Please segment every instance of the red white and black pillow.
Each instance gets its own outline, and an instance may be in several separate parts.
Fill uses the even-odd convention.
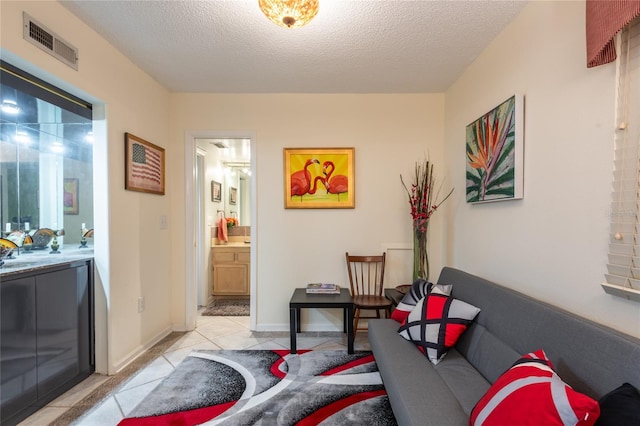
[[[438,287],[443,294],[451,294],[452,285],[434,284],[423,279],[419,278],[413,283],[408,291],[391,314],[391,318],[401,323],[405,320],[413,308],[416,306],[417,302],[431,292],[434,287]]]
[[[401,336],[415,343],[434,365],[440,362],[449,348],[453,347],[457,341],[480,311],[479,308],[445,294],[436,285],[423,299],[419,300],[400,327],[398,331]]]
[[[470,426],[523,425],[563,426],[568,425],[593,425],[599,417],[600,409],[597,401],[585,395],[575,391],[559,378],[543,349],[523,356],[508,370],[499,377],[471,411]]]

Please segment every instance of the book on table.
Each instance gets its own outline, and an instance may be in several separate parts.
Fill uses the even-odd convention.
[[[309,283],[306,288],[306,292],[312,294],[340,294],[340,288],[338,285],[330,283]]]

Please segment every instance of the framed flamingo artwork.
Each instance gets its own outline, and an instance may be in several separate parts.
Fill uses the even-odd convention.
[[[523,198],[523,124],[524,96],[515,94],[470,124],[466,128],[466,199],[468,203],[477,203],[519,199]]]
[[[285,208],[355,208],[354,158],[354,148],[284,148],[285,204]]]

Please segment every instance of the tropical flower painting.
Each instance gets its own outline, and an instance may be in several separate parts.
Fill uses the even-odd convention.
[[[285,178],[285,208],[355,208],[354,179],[354,148],[316,148],[306,149],[284,148]]]
[[[519,95],[514,95],[466,127],[466,196],[469,203],[505,200],[522,198],[523,188],[523,131],[522,127],[523,107],[523,97]]]

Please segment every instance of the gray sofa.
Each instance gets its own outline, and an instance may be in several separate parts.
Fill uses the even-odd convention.
[[[369,319],[369,341],[391,403],[392,408],[399,425],[443,426],[448,425],[468,425],[470,412],[492,383],[522,355],[540,349],[544,349],[560,377],[576,390],[597,399],[627,381],[640,389],[640,340],[595,323],[481,278],[452,268],[443,268],[438,284],[453,284],[452,296],[482,309],[470,327],[436,367],[414,345],[397,334],[399,323],[391,319]]]

